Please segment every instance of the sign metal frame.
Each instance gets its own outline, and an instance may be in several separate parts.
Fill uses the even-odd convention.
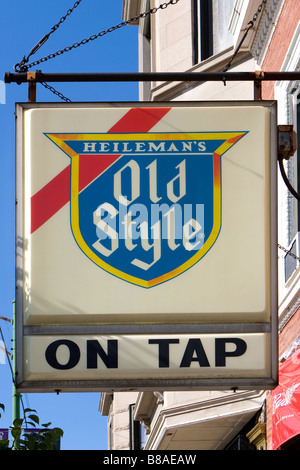
[[[24,129],[23,114],[25,110],[36,108],[89,108],[105,106],[124,107],[157,107],[158,103],[153,102],[94,103],[16,103],[16,326],[16,383],[18,390],[25,392],[80,392],[141,390],[226,390],[230,389],[261,390],[275,388],[278,382],[278,367],[277,363],[278,353],[278,325],[277,274],[277,103],[273,101],[244,101],[232,102],[225,102],[172,102],[172,106],[229,106],[262,106],[268,108],[270,113],[270,157],[272,161],[270,173],[270,212],[271,222],[270,259],[271,283],[270,287],[271,297],[271,317],[270,322],[213,323],[209,324],[183,323],[148,324],[144,323],[126,324],[91,324],[73,325],[69,324],[27,325],[23,323],[24,294],[23,271],[24,224],[23,213],[23,173]],[[162,335],[221,334],[225,335],[230,333],[243,334],[266,334],[270,336],[270,351],[268,351],[270,363],[270,376],[253,378],[234,377],[180,378],[132,378],[126,379],[106,378],[98,380],[48,379],[28,381],[24,377],[24,338],[40,336],[45,337],[64,336],[70,338],[83,335],[120,335],[125,334],[134,335]],[[170,106],[169,103],[159,103],[159,107]]]

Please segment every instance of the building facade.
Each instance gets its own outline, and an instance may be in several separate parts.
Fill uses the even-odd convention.
[[[218,72],[226,70],[235,71],[300,71],[300,3],[296,0],[183,0],[166,4],[161,10],[161,0],[123,0],[123,19],[126,20],[154,8],[158,9],[133,22],[139,33],[139,66],[141,72]],[[299,448],[300,426],[292,431],[284,441],[275,445],[278,430],[274,416],[278,410],[274,403],[276,392],[252,391],[235,391],[169,392],[158,390],[154,392],[101,393],[100,410],[108,419],[109,449],[114,450],[128,449],[185,450],[221,450]],[[278,172],[278,264],[279,366],[299,354],[300,340],[300,218],[299,201],[292,194]],[[253,82],[217,82],[193,83],[183,82],[141,82],[139,92],[141,101],[195,101],[252,100],[258,97]],[[261,99],[278,100],[278,125],[293,125],[300,136],[300,82],[263,82]],[[285,172],[296,192],[300,192],[300,151],[284,163]]]

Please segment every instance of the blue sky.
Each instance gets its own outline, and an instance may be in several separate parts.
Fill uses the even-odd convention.
[[[14,108],[16,102],[26,102],[28,98],[28,89],[27,84],[18,85],[14,83],[5,85],[5,97],[2,91],[4,72],[14,72],[13,68],[32,48],[59,20],[74,4],[76,0],[31,0],[29,1],[2,2],[0,13],[0,38],[1,42],[0,61],[0,126],[1,145],[0,166],[1,181],[0,190],[0,210],[1,218],[0,241],[1,264],[0,275],[0,295],[1,303],[0,316],[12,318],[12,304],[15,296],[14,221],[15,193],[15,137]],[[23,401],[25,406],[36,410],[42,423],[51,421],[54,426],[62,427],[64,433],[61,448],[65,450],[103,450],[107,449],[107,420],[98,412],[100,393],[47,394],[23,394]],[[137,26],[126,26],[107,35],[30,69],[56,73],[71,72],[138,72]],[[122,21],[122,0],[82,0],[82,2],[34,56],[30,60],[35,60],[72,44],[117,24]],[[138,100],[138,83],[85,83],[81,84],[49,83],[72,101],[131,101]],[[0,349],[0,401],[6,408],[0,419],[0,428],[6,428],[11,425],[12,413],[12,381],[9,365]],[[42,86],[37,85],[37,102],[62,101]],[[0,320],[0,324],[8,349],[11,349],[12,327],[10,323]]]

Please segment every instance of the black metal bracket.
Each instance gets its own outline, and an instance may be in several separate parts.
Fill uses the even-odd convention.
[[[290,80],[300,80],[300,72],[266,72],[262,71],[250,72],[152,72],[146,73],[142,72],[132,73],[44,73],[40,71],[34,72],[24,72],[16,73],[6,72],[4,76],[5,83],[15,83],[20,84],[32,81],[32,74],[36,75],[33,81],[37,82],[125,82],[134,81],[138,82],[145,81],[184,81],[189,82],[226,81],[251,81],[259,83],[263,81]]]
[[[36,97],[36,83],[61,82],[156,82],[183,82],[198,83],[210,81],[222,81],[225,85],[227,81],[252,81],[254,85],[254,100],[262,100],[262,82],[266,81],[287,80],[291,81],[300,80],[300,72],[296,71],[292,72],[267,72],[263,71],[247,72],[152,72],[146,73],[142,72],[132,73],[44,73],[41,71],[34,72],[18,72],[16,73],[6,72],[4,76],[5,83],[29,83],[29,102],[35,101]]]

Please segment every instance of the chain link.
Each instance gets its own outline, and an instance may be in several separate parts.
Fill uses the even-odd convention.
[[[30,68],[38,65],[81,46],[86,44],[96,39],[123,27],[139,20],[146,17],[151,14],[155,14],[158,10],[162,9],[166,9],[169,5],[173,5],[177,4],[181,0],[170,0],[169,2],[165,2],[156,7],[142,13],[118,24],[82,40],[55,52],[48,55],[27,65],[25,65],[28,61],[29,57],[38,50],[41,46],[48,38],[50,34],[52,34],[66,18],[68,14],[60,20],[60,21],[56,26],[52,28],[51,32],[42,39],[29,55],[28,57],[23,59],[20,63],[15,65],[15,70],[19,72],[26,72]],[[70,14],[75,7],[74,5],[73,9],[69,10]],[[80,3],[81,0],[75,3],[75,5]],[[45,40],[43,39],[48,36]]]
[[[77,0],[74,4],[72,8],[69,9],[63,17],[61,17],[59,21],[53,26],[49,32],[49,33],[45,34],[42,38],[31,50],[27,57],[25,55],[23,58],[20,63],[18,63],[14,66],[14,70],[17,72],[23,72],[27,71],[30,67],[29,65],[25,65],[29,60],[30,57],[38,51],[43,44],[49,39],[50,35],[54,33],[67,18],[67,17],[71,15],[75,8],[77,8],[82,1],[83,0]]]
[[[67,102],[71,102],[71,100],[63,95],[62,93],[56,90],[56,89],[45,82],[41,82],[42,85],[47,89],[57,96],[63,100]]]
[[[262,10],[267,1],[268,0],[263,0],[261,4],[258,7],[257,11],[254,15],[252,21],[248,22],[250,23],[248,24],[253,23],[253,26]]]
[[[278,248],[282,250],[288,255],[294,258],[295,260],[300,261],[300,257],[299,257],[293,253],[289,250],[285,248],[279,244],[278,243]]]

